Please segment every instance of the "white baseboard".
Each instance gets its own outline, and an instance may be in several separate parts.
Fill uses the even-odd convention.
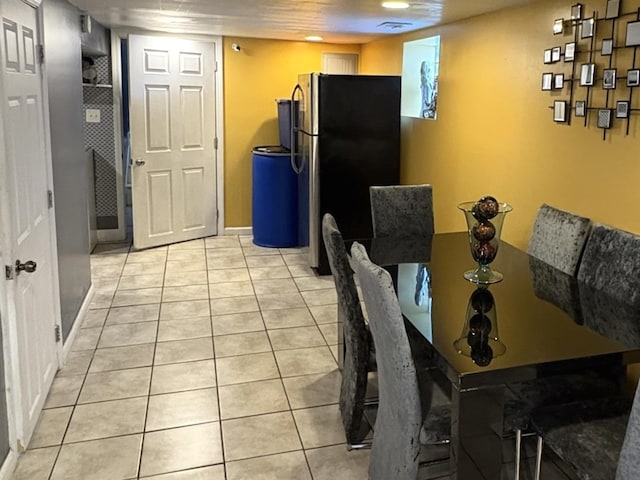
[[[223,235],[252,235],[252,227],[225,227],[224,230]]]
[[[12,449],[10,449],[8,454],[1,467],[0,468],[0,480],[11,480],[12,477],[16,468],[19,455]]]
[[[126,240],[126,231],[118,229],[110,229],[106,230],[97,230],[97,239],[98,243],[121,242]]]
[[[92,283],[89,289],[74,321],[73,326],[63,346],[63,350],[60,368],[64,366],[67,358],[77,334],[80,329],[82,324],[89,309],[94,293],[94,287]]]

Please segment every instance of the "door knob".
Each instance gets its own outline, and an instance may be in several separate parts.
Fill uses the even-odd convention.
[[[20,260],[16,260],[15,269],[16,273],[18,274],[23,271],[27,273],[32,273],[36,271],[37,266],[36,262],[32,261],[28,261],[22,264]]]
[[[136,159],[135,161],[135,165],[137,166],[141,166],[145,165],[146,162],[144,160],[140,159]]]

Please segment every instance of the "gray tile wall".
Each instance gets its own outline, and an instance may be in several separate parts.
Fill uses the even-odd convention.
[[[117,192],[116,157],[114,141],[114,101],[112,88],[83,85],[83,93],[84,113],[88,109],[99,109],[101,113],[101,123],[90,123],[84,122],[84,139],[85,147],[94,148],[95,163],[96,193],[96,213],[98,229],[114,229],[118,227],[117,208]],[[98,73],[98,84],[111,85],[112,81],[111,70],[111,57],[109,55],[94,58],[96,69]]]

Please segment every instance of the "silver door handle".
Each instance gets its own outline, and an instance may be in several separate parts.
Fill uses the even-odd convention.
[[[135,161],[135,165],[138,166],[144,166],[146,162],[144,160],[140,159],[136,159]]]
[[[37,265],[35,261],[31,261],[31,260],[24,263],[23,264],[20,260],[16,260],[15,267],[16,274],[18,274],[23,271],[27,273],[32,273],[36,271],[37,267]]]

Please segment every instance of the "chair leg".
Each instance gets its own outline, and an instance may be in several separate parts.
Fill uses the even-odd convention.
[[[534,479],[539,480],[540,478],[541,465],[542,457],[543,444],[543,440],[541,436],[538,436],[537,447],[536,458],[535,475]]]
[[[379,404],[379,400],[377,396],[375,397],[373,397],[365,399],[364,406],[376,406]]]
[[[516,432],[515,455],[515,470],[514,479],[519,480],[520,470],[521,452],[522,430],[518,428]]]
[[[347,450],[349,451],[354,450],[358,450],[371,449],[372,447],[372,442],[370,441],[363,441],[355,444],[351,444],[347,443]]]

